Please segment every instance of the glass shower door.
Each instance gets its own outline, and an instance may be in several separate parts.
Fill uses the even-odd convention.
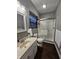
[[[54,30],[55,26],[55,20],[51,19],[46,19],[48,20],[44,20],[40,21],[40,25],[38,27],[38,37],[43,38],[45,40],[50,41],[54,41],[54,34],[55,28]]]
[[[46,20],[47,22],[47,33],[46,40],[49,41],[54,41],[54,34],[55,28],[54,30],[55,26],[55,20],[51,19],[50,20]]]

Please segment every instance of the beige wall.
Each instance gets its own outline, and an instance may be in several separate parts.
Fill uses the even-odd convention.
[[[56,29],[60,30],[61,32],[61,3],[59,2],[56,12]]]
[[[60,1],[57,8],[56,13],[56,27],[55,38],[55,42],[56,42],[59,49],[57,50],[60,50],[61,44],[61,3],[60,2],[62,1]]]

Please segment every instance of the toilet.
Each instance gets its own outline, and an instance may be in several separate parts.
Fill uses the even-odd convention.
[[[38,38],[37,41],[38,46],[42,47],[44,39],[42,38]]]

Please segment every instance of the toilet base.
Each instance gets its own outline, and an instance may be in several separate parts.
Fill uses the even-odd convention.
[[[42,47],[44,45],[41,43],[37,43],[37,47],[38,46]]]

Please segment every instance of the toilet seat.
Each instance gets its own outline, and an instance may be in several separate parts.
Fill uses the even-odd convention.
[[[40,43],[42,43],[44,39],[43,38],[39,38],[36,40]]]

